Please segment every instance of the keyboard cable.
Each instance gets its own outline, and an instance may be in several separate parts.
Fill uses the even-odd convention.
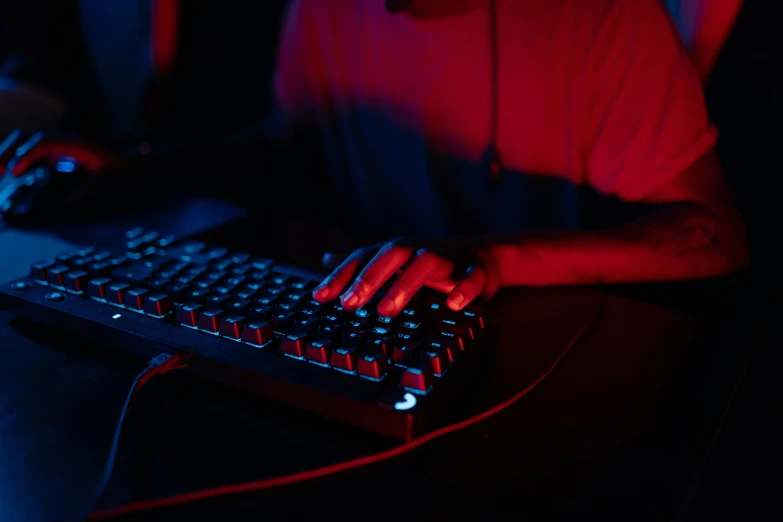
[[[590,321],[583,324],[564,350],[542,374],[526,387],[508,399],[485,411],[465,420],[438,429],[401,445],[376,453],[326,466],[287,475],[254,481],[220,486],[167,497],[139,501],[92,512],[86,519],[90,521],[106,520],[144,511],[150,511],[199,501],[211,498],[267,489],[311,480],[366,466],[396,457],[443,436],[464,429],[488,418],[508,408],[525,396],[550,375],[584,333],[596,321]]]
[[[121,438],[126,422],[129,411],[139,390],[154,377],[162,375],[176,369],[184,368],[188,363],[186,356],[176,354],[162,353],[149,361],[147,368],[136,376],[128,392],[117,422],[109,453],[105,462],[103,471],[99,481],[87,503],[75,520],[81,521],[87,519],[103,497],[109,484],[114,468]]]

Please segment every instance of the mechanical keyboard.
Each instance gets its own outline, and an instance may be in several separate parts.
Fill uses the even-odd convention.
[[[117,249],[81,248],[32,264],[29,275],[1,286],[0,295],[18,315],[149,359],[162,351],[186,354],[192,372],[262,396],[406,441],[443,423],[443,410],[457,399],[480,358],[496,340],[498,327],[483,308],[471,306],[457,313],[447,308],[442,295],[424,288],[396,318],[380,317],[375,309],[387,286],[364,307],[351,314],[336,301],[321,305],[310,296],[323,276],[294,267],[275,264],[274,260],[174,236],[138,228],[128,231]]]

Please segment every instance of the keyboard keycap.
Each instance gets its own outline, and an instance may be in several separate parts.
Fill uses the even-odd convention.
[[[223,309],[230,296],[225,294],[211,294],[205,299],[206,306],[213,308],[218,308]]]
[[[258,346],[261,346],[265,344],[273,338],[273,333],[271,325],[264,321],[248,321],[245,326],[242,333],[242,341],[251,344]]]
[[[178,310],[176,323],[190,327],[196,327],[198,324],[199,313],[203,305],[196,303],[184,303]]]
[[[247,263],[250,259],[250,254],[238,252],[230,254],[229,258],[232,262],[239,265]]]
[[[72,260],[76,258],[77,256],[76,252],[72,251],[67,251],[69,252],[64,252],[57,255],[55,259],[58,264],[69,264]]]
[[[359,350],[357,347],[341,347],[332,351],[329,363],[331,366],[345,371],[352,372],[356,370]]]
[[[63,286],[68,290],[75,292],[82,292],[86,289],[88,276],[88,273],[82,270],[72,270],[63,275]]]
[[[64,275],[72,269],[68,266],[63,265],[59,265],[48,269],[47,272],[47,282],[53,285],[63,286],[64,280]]]
[[[227,315],[221,320],[219,332],[221,336],[233,339],[241,339],[243,327],[245,317],[241,315]]]
[[[406,366],[412,361],[415,352],[418,347],[418,343],[414,342],[408,342],[400,343],[396,339],[392,352],[391,359],[393,363],[399,366]]]
[[[207,298],[210,294],[209,289],[193,288],[195,289],[188,290],[185,294],[185,300],[190,302],[199,303],[203,304]]]
[[[449,358],[449,363],[453,363],[462,352],[462,350],[456,338],[442,337],[444,336],[431,336],[425,339],[422,344],[422,348],[425,352],[430,351],[436,351],[445,350]]]
[[[124,304],[125,296],[126,291],[130,288],[129,284],[122,282],[114,282],[109,285],[107,290],[106,299],[108,302],[121,305]]]
[[[198,329],[211,333],[215,333],[218,332],[221,319],[222,319],[223,311],[218,309],[209,308],[201,311],[198,321]]]
[[[175,281],[174,283],[169,284],[166,288],[166,293],[170,296],[172,300],[176,302],[180,302],[185,297],[185,293],[189,286]]]
[[[89,273],[94,275],[101,274],[105,274],[114,268],[114,267],[108,259],[104,261],[100,261],[94,262],[88,265],[87,269]]]
[[[147,295],[143,307],[145,313],[155,316],[161,316],[165,315],[175,307],[169,295],[158,293],[152,293]]]
[[[281,341],[280,350],[281,353],[294,357],[303,357],[307,341],[307,335],[303,333],[293,333],[284,336]]]
[[[33,280],[40,281],[47,281],[47,271],[55,266],[54,263],[46,261],[39,261],[31,265],[30,272],[30,276]]]
[[[370,333],[367,337],[366,342],[366,346],[368,350],[375,350],[384,353],[387,357],[391,357],[393,346],[393,339],[391,336],[374,333]]]
[[[298,332],[311,333],[317,330],[318,324],[318,319],[311,317],[300,317],[294,321],[292,329]]]
[[[305,355],[305,359],[323,364],[329,364],[330,361],[332,342],[326,339],[308,341]]]
[[[252,268],[257,271],[261,271],[269,269],[273,264],[273,260],[269,258],[255,258],[251,263]]]
[[[98,277],[89,281],[87,289],[87,294],[89,297],[93,297],[101,299],[105,299],[107,294],[107,285],[112,281],[108,278],[104,277]]]
[[[254,306],[249,310],[248,316],[251,321],[258,322],[269,322],[273,314],[273,308],[270,306]]]
[[[242,299],[230,298],[225,303],[225,310],[236,313],[244,313],[250,306],[250,301]]]
[[[143,310],[144,306],[144,297],[150,291],[146,289],[135,288],[131,288],[126,293],[125,299],[125,303],[126,308],[137,310]]]
[[[381,380],[386,374],[388,367],[387,357],[384,354],[376,352],[368,352],[359,357],[356,371],[358,375],[373,380]]]
[[[86,267],[95,261],[91,255],[86,257],[82,257],[72,260],[70,264],[72,268],[76,268],[82,270],[86,269]]]
[[[428,392],[434,380],[432,371],[428,364],[425,362],[407,368],[403,373],[401,380],[401,384],[404,388],[424,393]]]
[[[451,355],[447,349],[443,347],[437,347],[430,345],[423,352],[429,363],[431,371],[435,375],[442,376],[448,368],[452,362]]]
[[[270,321],[274,331],[284,333],[289,330],[290,327],[295,318],[295,313],[291,312],[287,313],[276,313],[272,315]]]

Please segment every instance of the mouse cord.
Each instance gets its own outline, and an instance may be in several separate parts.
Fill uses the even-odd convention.
[[[101,477],[89,500],[85,505],[79,516],[75,520],[86,520],[105,493],[111,479],[122,434],[125,426],[128,413],[140,388],[156,376],[162,375],[172,370],[182,368],[187,365],[187,360],[181,356],[165,353],[161,353],[150,361],[146,369],[136,376],[129,390],[119,416],[109,452]]]
[[[582,326],[557,358],[541,375],[525,388],[505,401],[479,414],[460,422],[441,428],[408,442],[381,452],[314,469],[273,478],[216,487],[168,497],[140,501],[93,512],[87,520],[105,520],[133,513],[158,509],[234,494],[262,490],[333,475],[386,460],[404,454],[440,437],[464,429],[488,418],[508,408],[525,396],[554,371],[561,361],[589,327],[595,324],[595,318]]]

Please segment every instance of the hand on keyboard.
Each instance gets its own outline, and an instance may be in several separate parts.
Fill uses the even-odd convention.
[[[0,178],[5,174],[18,176],[38,165],[44,165],[55,166],[59,161],[68,160],[78,164],[81,169],[91,173],[96,173],[116,166],[120,159],[110,152],[86,141],[45,135],[39,132],[30,135],[26,135],[19,131],[13,131],[0,144]]]
[[[341,296],[341,304],[346,310],[354,311],[365,305],[376,292],[389,283],[395,274],[399,274],[376,308],[380,315],[394,317],[402,311],[413,296],[425,285],[448,294],[447,305],[453,310],[460,310],[476,298],[490,299],[501,286],[496,260],[492,250],[485,245],[469,244],[460,240],[423,241],[401,239],[356,250],[345,259],[321,284],[313,293],[314,300],[324,303]]]

